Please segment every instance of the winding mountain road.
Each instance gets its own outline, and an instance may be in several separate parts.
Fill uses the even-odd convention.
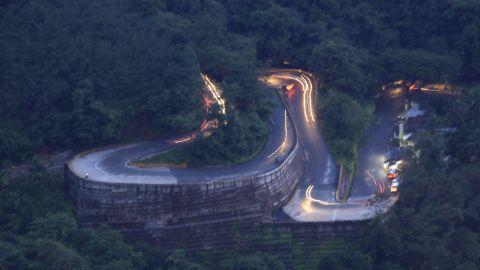
[[[396,99],[387,99],[382,103],[377,112],[380,117],[379,125],[371,127],[367,135],[367,142],[360,152],[360,160],[351,198],[345,203],[335,202],[336,181],[338,176],[338,169],[321,135],[316,116],[316,83],[312,74],[300,70],[282,69],[269,71],[262,80],[274,88],[288,86],[292,91],[286,91],[285,102],[281,102],[277,95],[272,90],[272,100],[276,105],[271,117],[271,131],[265,147],[254,159],[242,164],[226,167],[184,168],[159,167],[155,168],[142,168],[128,165],[132,161],[139,160],[171,149],[189,141],[185,135],[167,140],[150,141],[107,149],[92,151],[78,155],[69,162],[68,166],[77,175],[95,181],[115,183],[172,184],[211,181],[226,179],[234,177],[256,175],[276,168],[278,160],[283,160],[295,144],[298,135],[303,150],[306,162],[305,172],[297,190],[289,202],[283,207],[283,211],[294,220],[302,222],[314,222],[344,220],[360,220],[370,218],[379,212],[385,211],[396,201],[397,197],[391,196],[380,205],[367,205],[367,201],[373,197],[377,191],[377,187],[371,177],[380,179],[384,176],[382,156],[385,152],[390,133],[393,128],[397,110]],[[213,90],[216,97],[218,93],[212,81],[204,76],[207,90]]]
[[[214,166],[201,168],[177,168],[163,167],[145,168],[128,165],[133,161],[141,160],[177,147],[190,141],[185,139],[192,135],[184,135],[170,139],[145,142],[79,154],[69,162],[68,166],[77,176],[84,177],[88,176],[89,180],[102,182],[117,183],[167,184],[215,181],[243,176],[257,175],[272,170],[278,166],[276,159],[283,160],[295,145],[296,136],[292,124],[276,94],[272,90],[272,101],[275,105],[270,121],[271,125],[271,131],[264,149],[254,158],[246,163],[225,167]]]
[[[271,72],[265,80],[269,84],[274,87],[283,87],[294,84],[293,90],[288,93],[286,98],[288,107],[304,151],[306,162],[305,173],[297,190],[290,201],[283,208],[284,212],[294,220],[302,222],[314,222],[344,220],[361,220],[371,218],[376,214],[387,210],[396,200],[397,196],[391,196],[385,201],[372,205],[368,203],[378,192],[378,182],[386,176],[383,167],[383,158],[399,109],[399,99],[394,96],[386,95],[379,104],[377,112],[379,116],[379,124],[371,127],[367,133],[367,144],[360,149],[358,169],[354,179],[353,189],[350,199],[344,203],[339,203],[335,201],[336,182],[338,175],[338,169],[321,135],[315,115],[316,101],[315,95],[316,91],[315,80],[311,74],[300,70],[278,69]],[[372,176],[377,179],[377,185],[371,180]],[[366,174],[367,170],[371,174]]]

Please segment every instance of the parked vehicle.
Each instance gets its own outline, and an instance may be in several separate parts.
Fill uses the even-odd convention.
[[[399,184],[399,180],[396,178],[392,180],[392,183],[390,189],[392,193],[396,193],[398,190]]]
[[[404,161],[402,160],[389,160],[385,162],[383,166],[386,171],[391,170],[395,170],[400,171],[402,168],[404,164]]]
[[[396,178],[398,175],[398,171],[395,169],[390,169],[387,173],[387,179],[391,180]]]

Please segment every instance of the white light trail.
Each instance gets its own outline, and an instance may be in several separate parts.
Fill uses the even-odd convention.
[[[335,202],[329,202],[318,199],[313,198],[311,194],[311,193],[313,189],[313,185],[311,185],[307,188],[305,196],[308,200],[312,202],[318,203],[322,205],[327,206],[339,205],[339,203]]]
[[[304,109],[309,116],[310,114],[310,102],[309,98],[310,94],[310,89],[303,74],[302,74],[300,78],[301,78],[302,82],[304,82],[305,88],[303,89],[304,91],[303,98],[304,96],[304,103],[306,103],[306,105],[304,105]]]
[[[203,80],[205,84],[207,89],[211,94],[220,107],[220,111],[222,114],[226,114],[226,108],[224,99],[222,99],[221,94],[219,90],[216,85],[212,82],[208,76],[204,74],[201,74]]]
[[[307,96],[308,111],[313,122],[315,122],[315,116],[314,111],[312,107],[313,107],[312,94],[313,96],[313,85],[310,78],[307,76],[302,74],[301,76],[304,81],[305,79],[305,85],[307,86],[306,90],[307,91],[303,94]]]
[[[304,116],[306,120],[306,122],[309,122],[309,120],[307,112],[307,105],[306,101],[307,103],[306,96],[306,90],[307,86],[305,85],[303,80],[300,80],[302,85],[303,95],[303,106]]]
[[[313,112],[311,102],[311,95],[313,87],[309,78],[301,73],[300,79],[299,77],[284,75],[272,75],[272,77],[277,77],[277,78],[293,80],[301,84],[302,89],[304,93],[302,98],[303,104],[303,109],[304,115],[306,122],[310,122],[309,114],[312,119],[313,122],[315,122],[315,117],[313,116]]]
[[[187,142],[192,140],[194,138],[191,136],[187,137],[174,140],[174,142],[175,144]]]
[[[272,153],[268,156],[266,157],[269,158],[273,156],[278,152],[281,150],[283,150],[286,145],[288,137],[287,120],[287,113],[285,109],[284,112],[284,139],[281,145]]]

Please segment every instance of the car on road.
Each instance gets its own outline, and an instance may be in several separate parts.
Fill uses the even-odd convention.
[[[394,193],[398,191],[399,183],[400,183],[398,178],[396,178],[392,180],[392,183],[390,189],[391,192]]]
[[[393,169],[398,171],[402,170],[404,164],[404,160],[389,160],[385,162],[383,166],[386,171],[390,170],[394,170]]]
[[[390,169],[387,173],[387,179],[391,180],[396,178],[398,175],[398,171],[395,169]]]

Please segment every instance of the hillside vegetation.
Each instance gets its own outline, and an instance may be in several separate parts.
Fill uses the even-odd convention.
[[[200,72],[210,75],[222,88],[227,104],[227,126],[217,129],[212,136],[191,146],[196,157],[211,162],[248,156],[255,152],[268,134],[268,118],[271,111],[267,90],[260,86],[256,76],[263,68],[284,66],[304,69],[314,73],[322,84],[319,93],[330,97],[319,110],[326,113],[324,128],[333,128],[325,132],[337,156],[352,160],[369,119],[368,107],[376,90],[385,83],[400,79],[448,83],[465,87],[459,96],[431,106],[437,118],[458,130],[453,135],[441,136],[432,129],[421,144],[422,156],[418,163],[407,169],[399,202],[386,217],[371,222],[359,240],[342,242],[327,256],[316,256],[314,269],[480,269],[480,199],[479,195],[480,157],[480,0],[438,0],[434,1],[388,0],[355,1],[351,0],[294,1],[280,0],[71,0],[0,1],[0,237],[0,269],[204,269],[213,264],[206,259],[190,262],[191,255],[181,251],[165,255],[160,248],[142,244],[135,246],[125,244],[120,234],[107,228],[90,229],[78,228],[61,176],[48,173],[35,162],[34,155],[69,150],[78,151],[104,145],[153,138],[163,138],[197,129],[206,112],[202,102],[203,87]],[[248,254],[216,262],[224,269],[283,269],[277,258],[264,254]],[[30,165],[28,171],[14,179],[6,169],[21,163]]]

